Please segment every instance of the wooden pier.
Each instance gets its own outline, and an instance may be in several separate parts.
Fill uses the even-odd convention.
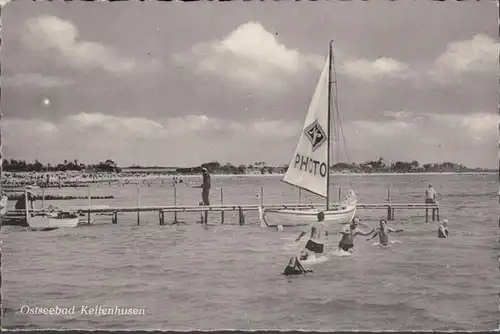
[[[250,211],[257,211],[261,208],[265,210],[294,209],[324,209],[325,204],[294,204],[255,204],[235,205],[227,204],[204,206],[174,205],[168,206],[148,206],[118,207],[82,208],[76,211],[81,215],[86,214],[90,223],[91,214],[110,214],[112,217],[112,224],[118,224],[118,213],[137,213],[137,224],[140,224],[139,212],[158,212],[159,225],[165,225],[165,213],[172,213],[174,216],[174,223],[177,223],[177,214],[182,212],[186,213],[221,212],[221,223],[224,223],[224,213],[229,211],[238,212],[240,224],[244,224],[245,218],[244,213]],[[357,204],[357,210],[369,209],[370,210],[383,210],[387,212],[387,221],[395,220],[395,210],[426,210],[426,221],[428,221],[428,210],[432,210],[437,215],[433,214],[432,221],[439,220],[439,204],[411,203],[375,203],[373,204]],[[11,210],[7,213],[6,218],[10,216],[21,216],[25,215],[25,210]],[[44,213],[43,209],[29,210],[34,213]]]
[[[118,224],[118,214],[123,213],[136,213],[137,217],[137,225],[140,225],[140,212],[158,212],[159,225],[165,225],[165,214],[173,214],[173,224],[179,223],[178,216],[179,213],[200,213],[203,221],[203,213],[214,212],[220,212],[222,225],[225,221],[224,213],[230,211],[239,213],[239,223],[244,225],[245,219],[245,212],[262,210],[299,209],[325,209],[325,203],[302,203],[301,193],[299,188],[299,203],[269,204],[265,203],[264,198],[264,187],[260,186],[260,192],[257,196],[259,199],[259,203],[249,204],[224,204],[224,198],[223,189],[220,187],[220,204],[207,206],[199,205],[177,205],[177,186],[175,182],[173,185],[173,205],[147,206],[141,206],[140,201],[140,183],[137,179],[136,200],[135,206],[125,207],[92,207],[92,200],[91,187],[88,187],[88,207],[65,209],[72,212],[76,212],[81,216],[87,215],[87,221],[90,225],[92,214],[111,215],[113,224]],[[387,189],[387,195],[386,202],[382,203],[357,203],[357,210],[382,210],[386,212],[386,217],[387,221],[391,221],[395,220],[395,214],[396,210],[426,210],[425,219],[429,222],[429,209],[432,213],[432,221],[440,221],[439,204],[419,203],[394,203],[392,200],[391,189],[390,185]],[[22,220],[25,215],[25,210],[9,210],[4,219]],[[34,213],[41,213],[46,212],[43,209],[29,210]],[[338,201],[337,206],[341,201],[341,189],[339,186]],[[42,209],[44,200],[44,191],[42,188]],[[307,202],[307,198],[303,201]]]

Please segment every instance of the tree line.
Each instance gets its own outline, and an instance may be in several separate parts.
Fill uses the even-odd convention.
[[[404,172],[408,173],[415,172],[455,172],[478,171],[483,171],[486,169],[477,168],[471,169],[461,164],[452,162],[432,163],[426,163],[422,165],[416,160],[408,161],[402,161],[386,162],[382,157],[375,161],[367,161],[359,164],[353,163],[350,164],[346,163],[338,163],[332,166],[333,171],[342,171],[372,173],[382,173],[387,172],[400,173]]]
[[[397,173],[405,172],[409,173],[414,172],[455,172],[478,171],[490,171],[486,169],[477,168],[471,169],[461,164],[451,162],[435,163],[426,163],[422,165],[416,160],[408,161],[387,162],[381,157],[377,160],[360,163],[348,163],[342,162],[332,165],[330,170],[340,172],[367,173],[394,172]],[[52,165],[51,163],[43,164],[37,160],[33,162],[28,162],[25,160],[5,159],[3,162],[3,171],[8,172],[39,172],[58,171],[115,172],[121,172],[122,170],[113,160],[109,159],[100,162],[96,164],[87,164],[79,163],[78,159],[69,160],[65,160],[61,163]],[[282,166],[268,166],[265,161],[256,162],[247,165],[241,164],[237,166],[230,163],[221,164],[218,160],[204,163],[199,166],[189,167],[181,167],[175,168],[169,173],[190,174],[200,173],[203,167],[207,168],[211,173],[222,174],[236,174],[259,173],[263,174],[284,173],[288,169],[288,165]],[[153,167],[144,167],[136,165],[126,168],[131,170],[138,169],[150,169]],[[154,167],[160,169],[166,167]]]
[[[113,160],[107,159],[109,160],[102,161],[97,164],[87,164],[79,163],[78,159],[70,160],[65,160],[61,163],[57,164],[49,164],[51,163],[43,164],[37,160],[33,162],[27,162],[26,160],[4,159],[2,165],[3,171],[8,172],[51,172],[62,171],[60,172],[69,171],[95,171],[118,172],[122,169],[118,167]]]

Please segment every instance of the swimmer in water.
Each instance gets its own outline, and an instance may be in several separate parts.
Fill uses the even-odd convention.
[[[387,246],[390,242],[390,233],[394,233],[403,232],[403,230],[401,229],[394,229],[387,226],[387,222],[385,219],[381,219],[380,222],[380,226],[375,232],[371,238],[365,239],[368,241],[376,237],[377,236],[379,236],[379,244],[383,246]]]
[[[310,237],[305,247],[300,256],[300,260],[305,260],[309,258],[309,253],[312,253],[316,255],[323,254],[324,248],[324,240],[323,236],[328,236],[328,233],[324,224],[324,214],[321,210],[317,215],[317,222],[312,223],[308,228],[308,231],[303,231],[295,241],[295,242],[299,242],[300,239],[310,231]]]
[[[304,274],[308,272],[314,272],[311,270],[306,270],[299,261],[296,256],[292,256],[294,257],[291,257],[285,269],[283,274],[287,276],[290,275],[295,275]]]
[[[438,238],[446,238],[449,236],[449,232],[447,227],[448,219],[444,219],[442,225],[441,223],[438,229]]]
[[[354,252],[354,246],[353,242],[356,235],[367,236],[374,232],[374,228],[369,232],[364,232],[358,228],[359,221],[359,217],[354,217],[350,225],[342,231],[341,230],[342,237],[338,245],[338,249],[347,252]]]

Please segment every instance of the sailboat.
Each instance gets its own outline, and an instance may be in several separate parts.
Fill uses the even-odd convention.
[[[326,209],[288,209],[264,210],[264,218],[268,226],[289,226],[304,225],[316,221],[318,212],[323,210],[325,218],[325,223],[347,223],[355,216],[357,200],[354,192],[351,188],[343,201],[332,206],[330,202],[331,193],[330,188],[330,176],[332,129],[331,106],[332,84],[337,82],[332,80],[332,64],[333,66],[333,77],[335,77],[335,70],[332,50],[333,42],[331,40],[327,59],[318,82],[307,113],[296,149],[282,181],[286,183],[325,198],[326,202]],[[338,136],[340,131],[337,131]]]

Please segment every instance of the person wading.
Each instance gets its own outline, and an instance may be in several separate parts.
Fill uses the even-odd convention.
[[[283,274],[287,276],[292,275],[297,275],[304,274],[310,272],[314,272],[311,270],[305,269],[295,255],[294,257],[291,257],[288,264],[285,269]]]
[[[448,223],[448,219],[444,219],[442,224],[438,227],[438,238],[448,238],[449,234],[448,228],[447,227]]]
[[[365,239],[368,241],[376,237],[377,236],[379,236],[379,244],[383,246],[386,246],[390,244],[390,233],[396,233],[403,232],[403,230],[401,229],[394,229],[387,226],[387,222],[385,219],[381,219],[379,228],[377,229],[371,238]]]
[[[324,224],[324,214],[322,211],[317,214],[317,222],[312,223],[309,227],[307,231],[303,231],[295,241],[295,242],[299,242],[300,239],[310,231],[310,236],[304,250],[301,255],[300,260],[305,260],[309,258],[309,252],[315,255],[321,255],[324,251],[324,236],[328,236],[328,233]]]
[[[338,250],[346,252],[354,252],[354,238],[358,235],[367,236],[374,232],[374,229],[368,232],[364,232],[358,228],[359,222],[359,217],[354,217],[350,225],[340,232],[342,236],[340,241],[338,245]]]

